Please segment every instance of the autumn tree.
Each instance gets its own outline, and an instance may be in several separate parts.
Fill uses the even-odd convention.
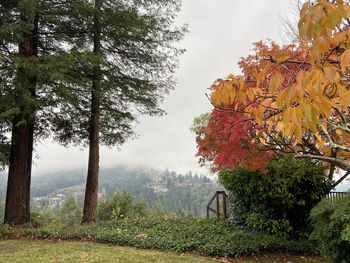
[[[244,75],[238,76],[231,75],[224,79],[219,79],[214,84],[211,99],[216,108],[224,105],[242,103],[245,110],[237,110],[244,115],[246,120],[254,121],[255,136],[265,145],[282,152],[294,152],[298,158],[309,158],[328,163],[332,180],[335,167],[347,171],[341,180],[345,178],[350,172],[349,154],[350,150],[350,118],[349,114],[350,94],[349,86],[350,40],[350,6],[348,1],[335,1],[317,0],[312,3],[308,1],[303,6],[300,13],[299,27],[300,43],[284,46],[258,44],[253,55],[239,62]],[[233,107],[229,110],[237,111]]]
[[[235,169],[239,166],[244,167],[250,170],[255,170],[259,169],[265,171],[269,157],[273,157],[273,152],[259,148],[258,144],[254,142],[254,138],[250,133],[252,123],[246,122],[242,113],[232,112],[218,109],[214,109],[210,114],[208,113],[201,116],[195,119],[192,131],[195,132],[198,152],[199,162],[202,165],[208,164],[211,166],[211,170],[215,172],[225,168]]]
[[[159,105],[162,99],[174,86],[174,81],[172,75],[177,64],[177,56],[184,51],[172,45],[182,38],[186,29],[174,27],[174,20],[180,8],[180,0],[113,1],[98,0],[92,1],[80,0],[72,2],[64,6],[67,17],[64,17],[63,31],[69,32],[67,36],[67,41],[70,47],[81,58],[74,69],[81,75],[68,92],[71,99],[62,105],[62,109],[54,127],[56,134],[55,138],[64,144],[75,143],[89,146],[88,170],[82,223],[88,223],[94,221],[96,217],[99,169],[99,152],[100,144],[110,146],[122,144],[133,132],[133,125],[139,114],[158,115],[164,114]]]

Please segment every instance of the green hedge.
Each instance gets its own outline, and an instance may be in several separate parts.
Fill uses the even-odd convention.
[[[268,163],[268,172],[265,174],[258,170],[252,171],[242,168],[238,168],[234,170],[222,169],[219,174],[219,179],[226,189],[230,191],[235,199],[235,204],[233,208],[234,222],[238,225],[246,226],[252,229],[276,235],[295,237],[307,236],[310,231],[309,217],[311,209],[328,193],[331,188],[331,183],[324,174],[324,169],[322,165],[306,159],[301,160],[295,159],[294,155],[283,155],[276,159],[271,159]]]
[[[311,217],[314,229],[310,237],[312,240],[316,240],[320,242],[322,252],[329,256],[335,263],[350,263],[350,198],[343,198],[336,201],[324,200],[315,207],[311,212]]]
[[[78,239],[132,246],[138,248],[168,250],[180,252],[186,252],[195,251],[205,255],[236,256],[258,254],[258,253],[280,251],[298,253],[316,253],[317,251],[312,243],[308,241],[291,241],[276,236],[257,233],[235,228],[227,221],[210,219],[179,217],[171,217],[169,218],[151,218],[127,219],[107,222],[103,222],[88,226],[68,226],[56,223],[36,228],[11,228],[7,226],[0,227],[0,237],[4,238],[11,237],[28,237],[54,239]]]

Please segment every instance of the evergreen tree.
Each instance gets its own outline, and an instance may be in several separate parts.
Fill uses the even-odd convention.
[[[31,166],[33,142],[35,108],[34,101],[37,81],[34,74],[30,71],[30,67],[37,61],[38,51],[38,41],[37,37],[38,25],[38,15],[36,11],[37,1],[32,1],[33,6],[29,6],[29,1],[6,1],[0,7],[1,13],[0,17],[2,26],[0,34],[1,42],[1,89],[1,115],[2,137],[6,137],[6,132],[11,132],[11,145],[9,155],[9,168],[8,185],[5,210],[5,222],[16,224],[25,223],[29,221],[29,199]]]
[[[164,112],[159,108],[159,104],[164,96],[174,85],[172,74],[177,64],[177,57],[183,50],[174,47],[173,43],[181,39],[185,31],[185,28],[174,28],[173,23],[181,3],[177,0],[135,0],[129,1],[115,0],[111,1],[99,0],[92,1],[84,0],[71,2],[66,11],[70,14],[64,26],[63,31],[71,32],[69,44],[81,57],[79,68],[81,78],[85,80],[78,83],[70,90],[71,96],[76,99],[68,102],[63,105],[60,117],[55,119],[56,138],[63,143],[77,142],[89,146],[89,157],[83,217],[83,222],[95,221],[96,215],[99,167],[99,151],[100,143],[109,146],[121,144],[133,134],[133,124],[139,114],[160,115]]]
[[[57,31],[59,19],[62,15],[59,8],[64,1],[28,0],[20,0],[16,1],[1,1],[0,6],[0,103],[0,162],[9,166],[5,214],[5,223],[16,224],[28,223],[30,219],[30,193],[31,171],[34,142],[50,134],[52,121],[59,112],[58,110],[61,100],[65,100],[64,93],[67,79],[77,79],[68,70],[73,61],[72,56],[66,52],[63,43],[62,34]]]

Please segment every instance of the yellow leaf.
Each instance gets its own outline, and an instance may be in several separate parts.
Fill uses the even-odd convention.
[[[348,107],[350,104],[350,90],[348,91],[343,94],[342,95],[340,98],[340,102],[343,107]]]
[[[336,134],[340,136],[344,134],[343,133],[341,130],[336,130]]]
[[[334,82],[338,82],[340,78],[339,73],[332,67],[326,67],[322,70],[324,70],[324,74],[326,79],[331,82],[334,83]]]
[[[340,33],[339,33],[334,36],[334,37],[331,41],[331,43],[335,46],[339,46],[341,42],[343,42],[346,38],[346,33],[344,32]]]
[[[348,67],[350,63],[350,49],[347,49],[341,56],[341,65],[342,71],[345,71]]]
[[[265,139],[264,139],[260,137],[259,138],[260,143],[264,144],[265,146],[266,143]]]
[[[250,87],[247,91],[247,95],[248,99],[252,102],[253,101],[255,96],[254,92]]]
[[[301,125],[296,125],[295,128],[295,134],[294,132],[295,136],[295,144],[301,141],[302,137],[302,129]]]
[[[273,96],[274,95],[276,90],[279,89],[283,81],[282,76],[280,73],[281,72],[278,72],[274,74],[271,79],[270,84],[270,92]]]
[[[311,120],[312,120],[312,112],[311,105],[309,103],[305,102],[301,104],[303,111],[303,113],[306,118],[306,119]]]
[[[350,5],[345,5],[343,8],[345,12],[347,17],[350,17]]]
[[[282,63],[286,61],[291,57],[287,55],[285,56],[284,56],[277,58],[277,61],[278,63]]]

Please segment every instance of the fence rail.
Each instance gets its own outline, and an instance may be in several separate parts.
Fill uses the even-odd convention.
[[[213,196],[209,202],[207,206],[207,218],[211,217],[210,216],[210,213],[214,213],[215,214],[217,218],[221,218],[226,219],[228,218],[227,207],[227,201],[228,197],[225,191],[217,191]],[[215,209],[212,207],[211,207],[214,201],[215,201],[216,209]],[[221,198],[221,203],[220,201]]]
[[[327,196],[327,198],[331,200],[332,201],[338,200],[345,197],[350,197],[350,192],[330,192]]]

